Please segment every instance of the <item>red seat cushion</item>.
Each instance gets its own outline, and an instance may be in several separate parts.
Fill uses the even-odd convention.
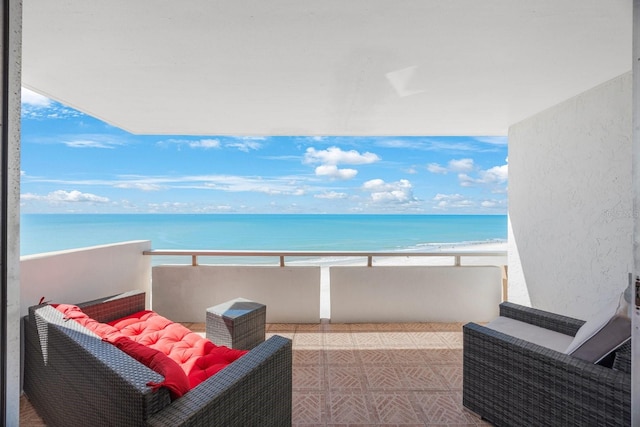
[[[185,377],[191,389],[202,382],[245,354],[247,350],[238,350],[216,345],[207,339],[178,323],[174,323],[152,311],[141,311],[105,324],[90,318],[76,306],[60,304],[56,308],[68,318],[76,320],[105,340],[117,346],[134,358],[165,377],[165,382],[156,386],[167,386],[175,399],[185,393]],[[176,365],[182,371],[180,376],[176,371]]]
[[[246,350],[237,350],[222,346],[217,346],[207,339],[178,323],[175,323],[152,311],[142,311],[109,323],[123,335],[139,343],[162,352],[177,363],[183,370],[189,379],[191,387],[196,386],[246,353]]]

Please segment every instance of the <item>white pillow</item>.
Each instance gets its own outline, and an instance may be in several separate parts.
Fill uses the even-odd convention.
[[[625,299],[623,293],[618,300],[609,304],[597,313],[582,326],[578,331],[574,339],[565,352],[570,355],[592,363],[597,363],[603,358],[622,345],[631,338],[631,320],[628,314],[629,306]]]

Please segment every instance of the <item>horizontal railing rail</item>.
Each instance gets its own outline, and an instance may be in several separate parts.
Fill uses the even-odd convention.
[[[332,251],[272,251],[266,250],[262,251],[258,250],[254,251],[248,250],[177,250],[156,249],[143,251],[143,255],[156,256],[190,256],[192,259],[192,266],[198,266],[198,257],[278,257],[280,261],[280,267],[285,267],[285,257],[343,257],[347,258],[356,257],[365,257],[367,260],[367,267],[373,267],[373,257],[454,257],[454,266],[461,266],[461,257],[500,257],[507,256],[507,251],[465,251],[431,252],[402,252]]]

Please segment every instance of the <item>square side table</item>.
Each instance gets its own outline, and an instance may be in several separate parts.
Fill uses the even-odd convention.
[[[265,331],[266,309],[265,305],[242,298],[237,298],[209,308],[208,307],[206,315],[206,337],[211,340],[214,344],[228,346],[226,347],[237,349],[249,350],[265,340]]]

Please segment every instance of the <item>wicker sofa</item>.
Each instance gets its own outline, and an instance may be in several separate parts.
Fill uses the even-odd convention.
[[[590,363],[564,353],[534,344],[474,323],[463,326],[464,353],[463,360],[463,405],[496,426],[629,426],[631,406],[631,346],[629,342],[621,347],[601,364]],[[506,302],[500,305],[500,315],[573,337],[585,322],[571,318]]]
[[[48,425],[189,426],[291,426],[292,382],[292,349],[290,340],[279,336],[271,337],[225,368],[172,402],[169,393],[164,387],[154,391],[146,383],[163,381],[163,377],[97,336],[75,321],[65,321],[57,310],[46,304],[29,308],[29,314],[24,319],[25,339],[24,392]],[[145,309],[145,294],[139,290],[77,305],[87,314],[100,322],[108,322]]]

